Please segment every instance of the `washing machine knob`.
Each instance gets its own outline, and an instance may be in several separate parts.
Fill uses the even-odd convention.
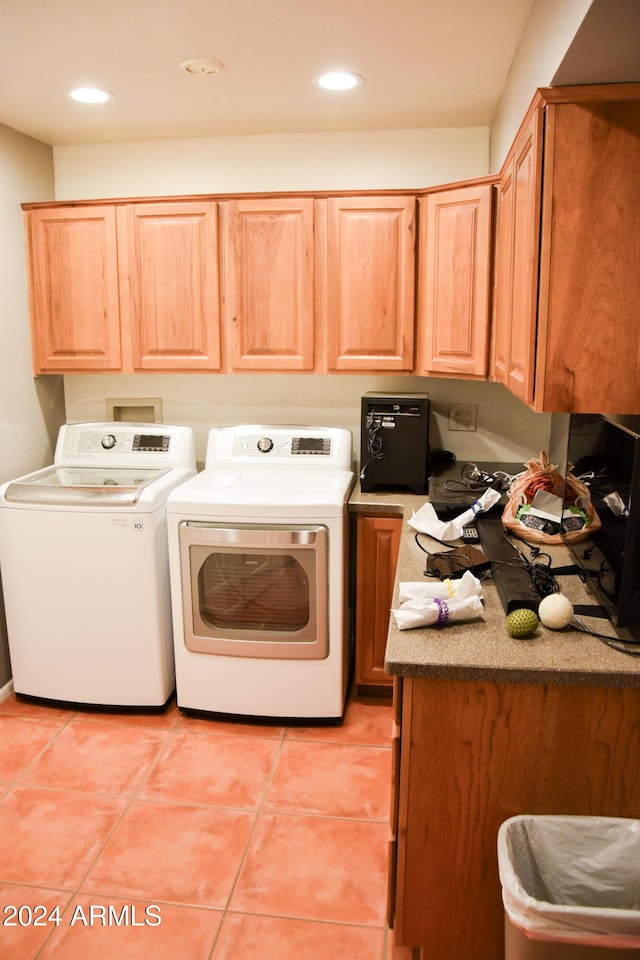
[[[274,445],[272,440],[267,437],[263,437],[258,440],[257,445],[258,450],[263,453],[267,453],[272,450]]]
[[[102,447],[105,449],[111,449],[115,446],[116,442],[116,437],[112,434],[108,434],[103,437],[102,442]]]

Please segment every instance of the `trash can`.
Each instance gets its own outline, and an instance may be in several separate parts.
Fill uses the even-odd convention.
[[[620,960],[640,957],[640,820],[581,816],[544,816],[524,815],[510,818],[501,825],[498,834],[498,863],[505,914],[505,960]]]

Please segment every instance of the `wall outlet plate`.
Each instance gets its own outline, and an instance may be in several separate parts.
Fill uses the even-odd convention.
[[[477,428],[477,404],[452,403],[449,408],[449,418],[448,429],[451,431],[467,431],[474,432]]]

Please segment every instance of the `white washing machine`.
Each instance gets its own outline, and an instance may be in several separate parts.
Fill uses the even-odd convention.
[[[271,718],[340,718],[343,714],[349,676],[347,500],[353,485],[351,433],[335,428],[244,425],[210,430],[204,471],[169,495],[167,510],[176,667],[177,702],[181,708],[245,716]]]
[[[154,707],[163,705],[173,693],[175,682],[166,525],[166,500],[170,491],[196,474],[193,430],[182,426],[106,422],[63,425],[57,441],[53,465],[0,486],[0,561],[14,689],[17,694],[52,700],[95,705]]]

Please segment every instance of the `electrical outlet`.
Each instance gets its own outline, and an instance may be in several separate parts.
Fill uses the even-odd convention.
[[[450,405],[449,410],[449,420],[448,429],[451,431],[476,431],[477,411],[477,404],[471,404],[455,403]]]

